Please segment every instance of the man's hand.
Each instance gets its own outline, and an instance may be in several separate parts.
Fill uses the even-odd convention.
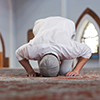
[[[24,59],[18,62],[25,68],[25,69],[28,74],[27,77],[36,77],[39,76],[37,77],[41,76],[41,74],[34,71],[29,62],[27,59]]]
[[[64,75],[67,76],[78,76],[80,74],[77,72],[73,71],[69,71],[69,72]]]
[[[64,75],[66,76],[78,76],[80,71],[84,65],[88,60],[87,58],[80,57],[75,67],[72,71],[69,71],[69,72]]]
[[[27,77],[40,77],[41,75],[41,74],[36,72],[32,72],[28,74]]]

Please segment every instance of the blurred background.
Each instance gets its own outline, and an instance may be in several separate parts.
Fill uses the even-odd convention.
[[[95,67],[99,67],[100,58],[99,55],[100,55],[99,51],[99,47],[100,27],[100,0],[0,0],[0,68],[18,68],[22,66],[18,63],[18,62],[15,56],[15,50],[22,45],[26,43],[33,37],[32,33],[32,29],[34,25],[34,22],[38,19],[47,17],[52,16],[61,16],[70,19],[74,21],[76,26],[76,41],[83,42],[81,43],[86,43],[91,48],[92,52],[92,57],[84,67],[89,67],[87,68]],[[31,61],[32,66],[34,67],[38,67],[36,61]]]

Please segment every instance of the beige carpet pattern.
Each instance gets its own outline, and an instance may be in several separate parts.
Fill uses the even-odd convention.
[[[79,76],[71,77],[60,76],[56,77],[35,77],[29,78],[25,77],[26,75],[26,73],[24,69],[0,69],[0,100],[100,100],[100,68],[85,68],[87,69],[82,69],[82,70]]]

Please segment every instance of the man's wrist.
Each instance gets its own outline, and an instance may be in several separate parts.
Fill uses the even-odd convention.
[[[73,71],[77,73],[78,75],[80,71],[75,69]]]
[[[34,70],[32,71],[27,72],[28,74],[32,74],[36,72]]]

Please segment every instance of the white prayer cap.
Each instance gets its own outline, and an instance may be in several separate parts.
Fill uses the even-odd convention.
[[[53,77],[57,76],[57,75],[59,71],[59,62],[56,56],[55,56],[51,54],[46,54],[48,55],[45,55],[42,59],[39,64],[40,72],[42,75],[42,76],[49,77]]]

